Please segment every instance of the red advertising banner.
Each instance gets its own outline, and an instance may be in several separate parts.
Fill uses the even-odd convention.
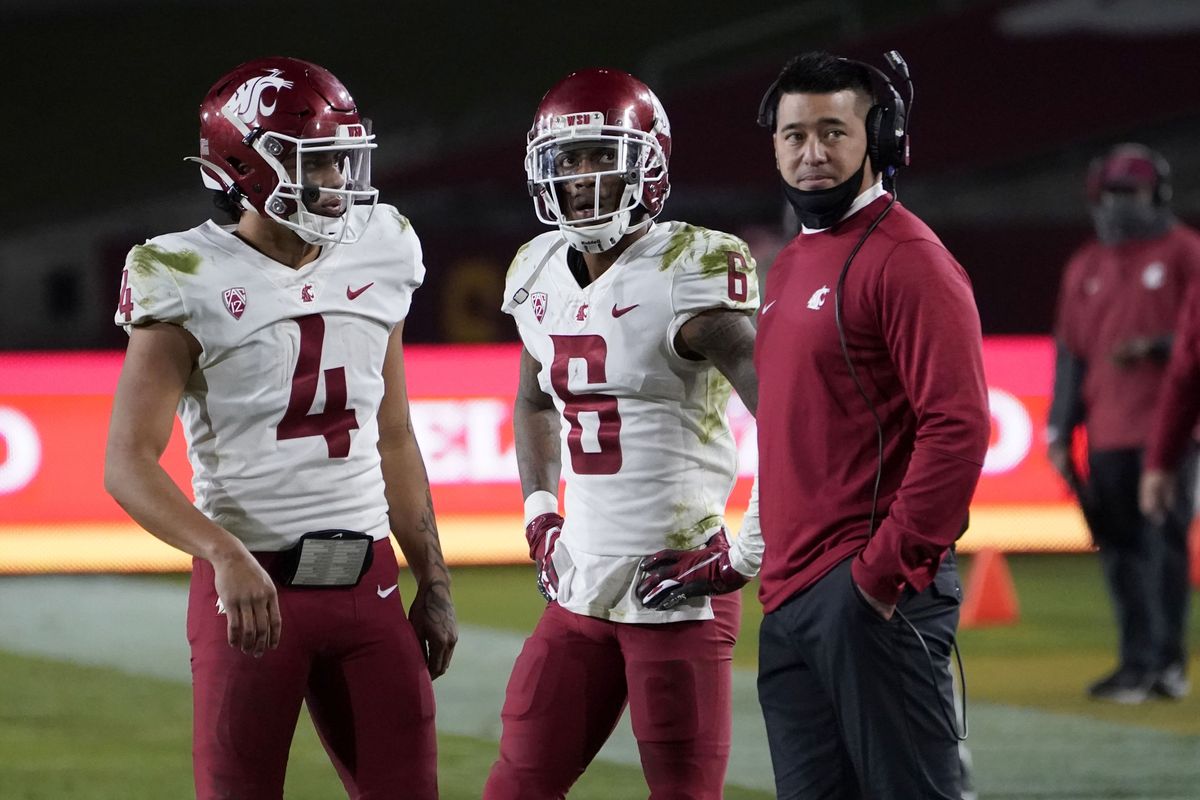
[[[122,357],[120,353],[0,355],[0,572],[186,568],[188,559],[137,528],[103,489],[103,464],[107,424]],[[511,562],[525,559],[511,417],[520,348],[503,346],[408,347],[406,361],[414,424],[427,465],[447,558],[458,563]],[[993,420],[992,442],[972,511],[972,527],[962,543],[967,550],[987,545],[1011,549],[1080,549],[1089,543],[1065,490],[1045,459],[1044,424],[1052,375],[1052,343],[1044,337],[988,338],[984,350]],[[730,407],[730,421],[738,443],[742,477],[729,505],[734,527],[744,506],[757,459],[754,422],[735,397]],[[169,474],[187,491],[191,475],[179,429],[162,461]]]

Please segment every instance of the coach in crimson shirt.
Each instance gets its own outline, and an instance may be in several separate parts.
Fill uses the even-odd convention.
[[[1179,699],[1187,694],[1185,634],[1189,600],[1187,532],[1192,513],[1192,491],[1177,492],[1167,512],[1148,517],[1138,509],[1139,479],[1155,406],[1160,396],[1175,329],[1189,287],[1195,285],[1200,263],[1200,235],[1171,216],[1169,168],[1162,156],[1139,144],[1122,144],[1091,165],[1088,177],[1088,197],[1098,236],[1077,249],[1066,268],[1061,286],[1056,328],[1057,353],[1055,383],[1047,433],[1050,460],[1079,497],[1087,517],[1111,600],[1120,636],[1116,669],[1087,686],[1089,697],[1131,705],[1156,697]],[[1190,487],[1196,463],[1186,433],[1170,443],[1183,484]],[[1077,476],[1071,456],[1074,432],[1080,424],[1087,429],[1088,481]]]
[[[773,131],[774,151],[787,196],[804,227],[770,268],[754,354],[760,382],[758,417],[760,509],[765,549],[761,574],[761,597],[766,615],[761,629],[759,691],[770,743],[778,797],[960,798],[961,788],[949,663],[961,595],[951,546],[962,533],[989,440],[989,416],[981,353],[980,325],[968,276],[933,233],[880,184],[880,173],[892,171],[901,157],[868,145],[866,116],[895,99],[864,65],[810,52],[791,61],[764,102],[764,121]],[[839,300],[846,351],[836,322]]]

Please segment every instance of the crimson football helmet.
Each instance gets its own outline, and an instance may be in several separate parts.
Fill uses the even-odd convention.
[[[1128,143],[1115,146],[1105,157],[1095,159],[1089,167],[1086,187],[1088,199],[1093,206],[1100,204],[1104,191],[1126,191],[1146,188],[1151,190],[1155,204],[1161,206],[1169,202],[1171,195],[1170,170],[1168,163],[1160,154],[1141,144]]]
[[[379,191],[370,185],[370,151],[376,147],[368,120],[362,119],[347,89],[336,77],[320,66],[294,58],[272,57],[245,62],[221,78],[209,91],[200,105],[200,156],[186,159],[199,163],[205,186],[224,193],[235,206],[270,217],[312,244],[356,241],[377,201]],[[357,215],[352,225],[350,208],[357,203],[371,206],[366,215]]]
[[[643,82],[620,70],[595,68],[571,74],[550,89],[540,103],[528,139],[525,164],[529,190],[539,219],[546,224],[557,225],[570,245],[581,251],[596,253],[611,249],[626,233],[644,227],[659,214],[669,194],[668,162],[671,148],[670,124],[659,100]],[[567,182],[590,179],[595,187],[590,215],[572,220],[564,213],[561,185]],[[564,154],[581,147],[612,148],[613,158],[598,171],[574,174],[562,168]],[[607,176],[617,176],[625,183],[615,210],[605,211],[601,207],[601,179]]]

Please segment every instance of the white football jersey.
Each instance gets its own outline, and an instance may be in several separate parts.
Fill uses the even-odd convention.
[[[203,348],[178,408],[188,443],[196,507],[255,551],[275,551],[287,548],[306,532],[335,528],[359,531],[380,539],[390,535],[378,443],[377,413],[384,389],[381,371],[390,332],[408,313],[412,295],[425,276],[420,244],[407,219],[391,206],[379,205],[358,243],[324,248],[318,259],[296,270],[272,260],[211,221],[190,230],[154,238],[128,253],[116,323],[127,327],[158,321],[180,325],[194,336]],[[360,206],[350,213],[366,214]]]
[[[554,560],[560,577],[559,604],[578,613],[633,623],[712,618],[707,598],[695,598],[667,612],[645,609],[632,593],[640,558],[664,548],[691,549],[700,545],[723,523],[724,508],[737,472],[736,447],[725,416],[731,385],[710,362],[683,358],[673,345],[682,324],[704,310],[723,308],[751,313],[759,306],[755,266],[746,243],[730,235],[677,222],[658,223],[633,243],[600,278],[582,289],[567,264],[568,247],[559,232],[544,233],[520,249],[507,275],[505,311],[514,316],[525,347],[540,364],[539,382],[560,412],[565,522]]]

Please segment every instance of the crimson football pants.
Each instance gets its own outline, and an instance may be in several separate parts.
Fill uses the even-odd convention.
[[[192,656],[194,707],[194,771],[198,800],[275,800],[282,798],[287,760],[302,701],[306,701],[317,731],[351,799],[437,798],[434,696],[422,649],[406,616],[396,583],[398,568],[389,540],[375,541],[373,564],[356,587],[305,589],[277,586],[282,622],[280,645],[257,659],[227,644],[227,618],[217,612],[213,568],[206,560],[194,559],[187,624]],[[274,554],[255,554],[268,568]]]
[[[499,758],[494,764],[483,794],[484,800],[547,800],[564,797],[613,731],[627,702],[651,800],[721,798],[731,739],[732,650],[740,625],[740,592],[713,598],[714,620],[658,624],[617,623],[572,613],[551,602],[514,664],[501,716],[503,724]]]

